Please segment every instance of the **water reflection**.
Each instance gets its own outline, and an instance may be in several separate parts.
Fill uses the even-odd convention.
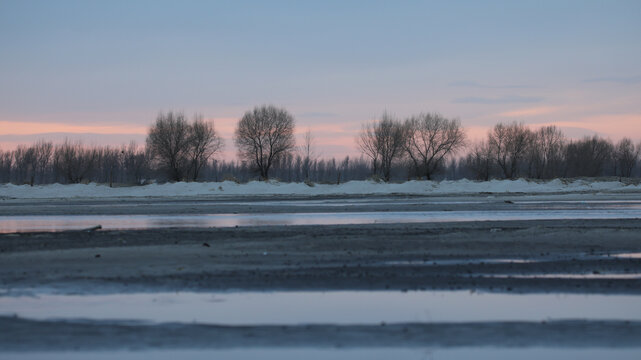
[[[191,322],[233,325],[246,325],[353,324],[371,324],[409,322],[528,321],[538,321],[552,319],[580,319],[641,320],[641,309],[638,296],[628,295],[527,294],[473,293],[462,291],[350,291],[304,292],[296,292],[146,293],[96,295],[73,295],[39,294],[11,296],[6,292],[0,298],[0,314],[35,319],[66,318],[78,318],[100,320],[112,320],[121,319],[160,322]]]
[[[641,280],[641,273],[593,273],[581,274],[559,273],[548,273],[546,274],[476,274],[476,276],[499,278],[529,279],[607,279],[613,279],[611,280],[620,279]]]
[[[346,349],[334,348],[327,349],[309,348],[262,348],[207,350],[168,350],[122,351],[41,352],[11,353],[0,353],[2,359],[29,360],[36,360],[115,359],[131,360],[156,359],[160,360],[169,359],[188,359],[201,360],[219,359],[242,360],[296,360],[303,359],[310,360],[331,359],[336,360],[359,359],[383,360],[394,359],[427,360],[448,360],[469,359],[482,360],[486,359],[499,360],[507,359],[536,360],[542,359],[553,360],[581,359],[585,360],[618,359],[624,360],[631,359],[639,359],[639,348],[624,349],[582,348],[548,348],[540,347],[523,349],[515,348],[473,347],[448,349],[444,348],[375,348],[350,348]]]
[[[424,260],[409,260],[387,261],[379,263],[380,265],[395,266],[437,266],[460,265],[498,264],[517,264],[540,262],[545,261],[540,259],[532,260],[534,259],[520,259],[513,258],[509,259],[446,259]]]
[[[612,255],[617,258],[628,259],[641,259],[641,253],[620,253],[618,254]]]
[[[140,229],[178,227],[220,227],[286,225],[328,225],[353,224],[398,223],[451,222],[478,221],[526,220],[599,219],[641,219],[641,209],[625,209],[609,210],[602,209],[598,210],[522,210],[500,211],[444,211],[396,212],[358,212],[336,213],[286,213],[270,214],[266,213],[238,214],[171,215],[74,215],[52,216],[0,216],[0,233],[30,231],[54,231],[82,229],[102,224],[103,229]]]

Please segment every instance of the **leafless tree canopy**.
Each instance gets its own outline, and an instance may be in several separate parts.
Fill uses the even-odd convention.
[[[190,123],[182,113],[160,114],[150,130],[146,146],[138,146],[134,143],[117,146],[88,146],[68,140],[56,145],[42,140],[29,145],[20,145],[12,150],[0,150],[0,183],[31,184],[95,182],[112,185],[117,183],[142,184],[152,181],[204,180],[209,181],[231,180],[240,182],[275,177],[283,181],[334,183],[371,178],[372,173],[387,181],[401,181],[415,177],[431,179],[456,179],[465,178],[483,180],[523,176],[539,179],[614,176],[621,178],[641,177],[641,143],[635,145],[628,137],[616,142],[595,135],[571,141],[554,125],[531,130],[519,123],[499,123],[488,132],[486,140],[473,143],[462,157],[454,158],[456,151],[464,147],[465,135],[458,120],[451,120],[436,114],[423,114],[400,121],[385,113],[379,120],[364,124],[356,141],[364,155],[360,157],[322,159],[316,151],[312,134],[308,131],[300,147],[294,153],[293,118],[285,110],[263,105],[247,112],[237,125],[235,139],[241,156],[239,160],[214,159],[224,145],[221,139],[213,125],[197,115]]]
[[[615,171],[619,176],[626,177],[630,177],[633,169],[636,164],[639,160],[641,149],[641,142],[635,149],[635,146],[632,141],[632,140],[628,138],[624,138],[617,144],[614,155],[616,171]]]
[[[303,140],[303,144],[299,146],[298,151],[299,155],[301,158],[302,164],[303,174],[305,181],[309,181],[310,177],[310,172],[311,164],[317,159],[318,155],[315,148],[315,140],[310,130],[309,129],[305,132]]]
[[[607,161],[612,155],[615,147],[608,141],[597,136],[587,137],[581,140],[570,142],[566,148],[567,167],[566,176],[571,177],[585,176],[592,177],[602,176],[604,172]]]
[[[377,122],[370,122],[372,123],[363,124],[361,128],[361,132],[357,138],[357,142],[360,149],[363,154],[367,157],[371,159],[372,167],[374,175],[378,175],[379,162],[380,156],[379,149],[379,145],[377,141],[376,132]]]
[[[2,151],[0,148],[0,182],[5,183],[11,182],[12,178],[12,172],[15,172],[14,162],[13,162],[15,150],[13,151]]]
[[[188,123],[183,113],[177,112],[159,113],[155,124],[150,128],[147,140],[147,145],[154,159],[158,161],[162,167],[166,169],[170,180],[181,181],[189,178],[193,180],[197,179],[204,164],[220,150],[223,146],[222,138],[216,133],[212,124],[204,122],[201,116],[196,116],[192,124]]]
[[[15,166],[14,170],[18,179],[19,183],[27,183],[28,173],[30,166],[33,162],[33,154],[26,145],[18,145],[14,151],[13,150],[13,155]]]
[[[512,179],[518,177],[522,162],[525,156],[533,136],[530,130],[522,124],[515,122],[507,125],[502,123],[497,124],[488,135],[488,142],[498,165],[502,171],[505,178]]]
[[[375,132],[381,160],[381,173],[382,171],[384,181],[389,181],[391,177],[391,171],[393,162],[402,156],[402,150],[405,138],[405,133],[403,127],[400,122],[396,121],[388,114],[384,114],[379,122]]]
[[[190,132],[189,125],[183,113],[177,113],[169,112],[166,114],[160,113],[157,118],[156,123],[150,128],[147,140],[147,147],[150,149],[153,156],[159,163],[167,169],[170,179],[174,181],[180,181],[184,179],[188,171],[189,161],[188,159],[190,143]]]
[[[473,175],[476,180],[488,181],[492,173],[494,161],[492,151],[492,150],[488,143],[483,141],[474,144],[470,152],[467,156],[465,160],[466,165]]]
[[[79,142],[73,142],[66,140],[61,144],[56,146],[53,154],[54,165],[59,173],[63,176],[68,183],[81,183],[90,175],[93,170],[98,157],[98,150],[95,148],[89,148],[85,147]]]
[[[448,119],[436,113],[426,113],[411,117],[405,121],[405,136],[404,150],[414,166],[416,174],[420,178],[422,173],[427,180],[431,180],[434,173],[444,166],[445,160],[465,146],[465,133],[458,119]]]
[[[255,107],[253,110],[246,112],[239,122],[236,129],[234,138],[238,151],[239,157],[253,164],[255,168],[259,173],[262,180],[269,180],[269,171],[274,163],[292,152],[295,148],[294,129],[294,118],[286,110],[270,105],[265,106]]]
[[[215,131],[213,124],[203,121],[202,116],[197,116],[191,126],[190,150],[189,155],[191,162],[191,166],[192,178],[194,181],[198,179],[201,169],[208,161],[211,158],[222,149],[224,144],[222,139]]]
[[[34,146],[35,158],[34,164],[32,166],[32,175],[30,181],[30,185],[33,186],[37,178],[39,178],[40,182],[44,182],[45,175],[51,159],[53,152],[54,147],[52,142],[48,142],[43,140],[39,140]]]
[[[528,151],[529,172],[529,176],[533,178],[544,179],[552,178],[560,171],[564,156],[563,151],[567,141],[563,133],[555,126],[546,126],[533,133]]]
[[[390,114],[384,113],[380,120],[369,123],[363,126],[360,134],[358,138],[358,144],[364,154],[372,159],[374,174],[378,175],[379,168],[384,181],[389,181],[391,177],[391,169],[395,161],[401,158],[405,139],[405,129],[401,123],[393,118]]]

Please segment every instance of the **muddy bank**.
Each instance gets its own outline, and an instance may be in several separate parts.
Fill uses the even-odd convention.
[[[520,193],[500,194],[482,193],[474,195],[450,195],[432,196],[391,194],[387,195],[285,196],[281,195],[259,196],[221,196],[126,198],[107,198],[103,199],[79,198],[57,199],[0,199],[0,216],[55,215],[145,215],[204,214],[265,213],[328,212],[335,213],[381,211],[449,211],[466,210],[477,211],[494,210],[537,209],[551,205],[557,208],[586,208],[586,202],[594,202],[591,207],[623,202],[641,202],[641,194],[605,194],[583,193],[557,194],[532,194]]]
[[[441,290],[462,289],[487,291],[601,293],[641,294],[641,278],[607,278],[607,274],[641,274],[641,259],[616,257],[611,254],[641,252],[641,220],[568,220],[564,221],[526,221],[412,224],[311,226],[279,226],[207,229],[160,229],[154,230],[0,234],[0,288],[48,287],[73,292],[183,290],[201,291],[234,289],[257,290],[389,289],[408,290],[433,289]],[[601,274],[601,278],[513,278],[509,275],[554,274]]]
[[[641,336],[641,322],[629,321],[590,321],[574,320],[535,322],[428,323],[382,324],[375,326],[349,325],[251,326],[225,326],[176,323],[150,324],[127,321],[38,321],[9,317],[0,317],[0,327],[4,330],[0,336],[0,347],[3,351],[74,350],[154,349],[264,347],[422,347],[427,346],[444,347],[477,346],[522,347],[547,346],[576,347],[638,347]]]

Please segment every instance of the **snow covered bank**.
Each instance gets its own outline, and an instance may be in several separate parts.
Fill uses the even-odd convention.
[[[158,197],[210,196],[229,195],[244,196],[269,195],[361,195],[374,194],[378,195],[393,194],[422,195],[458,195],[490,193],[496,194],[525,193],[533,194],[598,192],[605,193],[641,193],[641,185],[628,185],[615,181],[597,181],[577,180],[569,182],[556,179],[548,182],[532,182],[521,179],[516,181],[504,180],[496,180],[485,182],[480,182],[465,180],[436,182],[428,181],[410,181],[398,184],[377,183],[370,181],[353,181],[338,185],[316,185],[311,187],[302,183],[254,182],[239,184],[233,182],[181,183],[154,184],[143,186],[121,187],[111,188],[105,185],[95,183],[66,185],[57,184],[38,186],[16,185],[8,184],[0,185],[0,198],[35,199],[60,198]]]

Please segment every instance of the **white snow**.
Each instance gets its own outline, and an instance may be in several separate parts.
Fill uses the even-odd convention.
[[[629,185],[616,181],[591,181],[585,180],[563,181],[558,179],[547,182],[537,182],[521,179],[517,180],[495,180],[484,182],[464,180],[435,182],[431,181],[410,181],[402,183],[379,183],[371,181],[352,181],[338,185],[317,184],[311,187],[303,183],[255,182],[240,184],[231,181],[219,182],[202,182],[154,184],[142,186],[120,187],[111,188],[106,185],[93,183],[68,185],[58,184],[35,186],[6,184],[0,185],[0,198],[30,199],[77,198],[156,197],[193,197],[229,195],[239,196],[284,195],[375,195],[395,194],[418,195],[458,195],[523,193],[527,194],[576,193],[641,193],[641,185]]]

